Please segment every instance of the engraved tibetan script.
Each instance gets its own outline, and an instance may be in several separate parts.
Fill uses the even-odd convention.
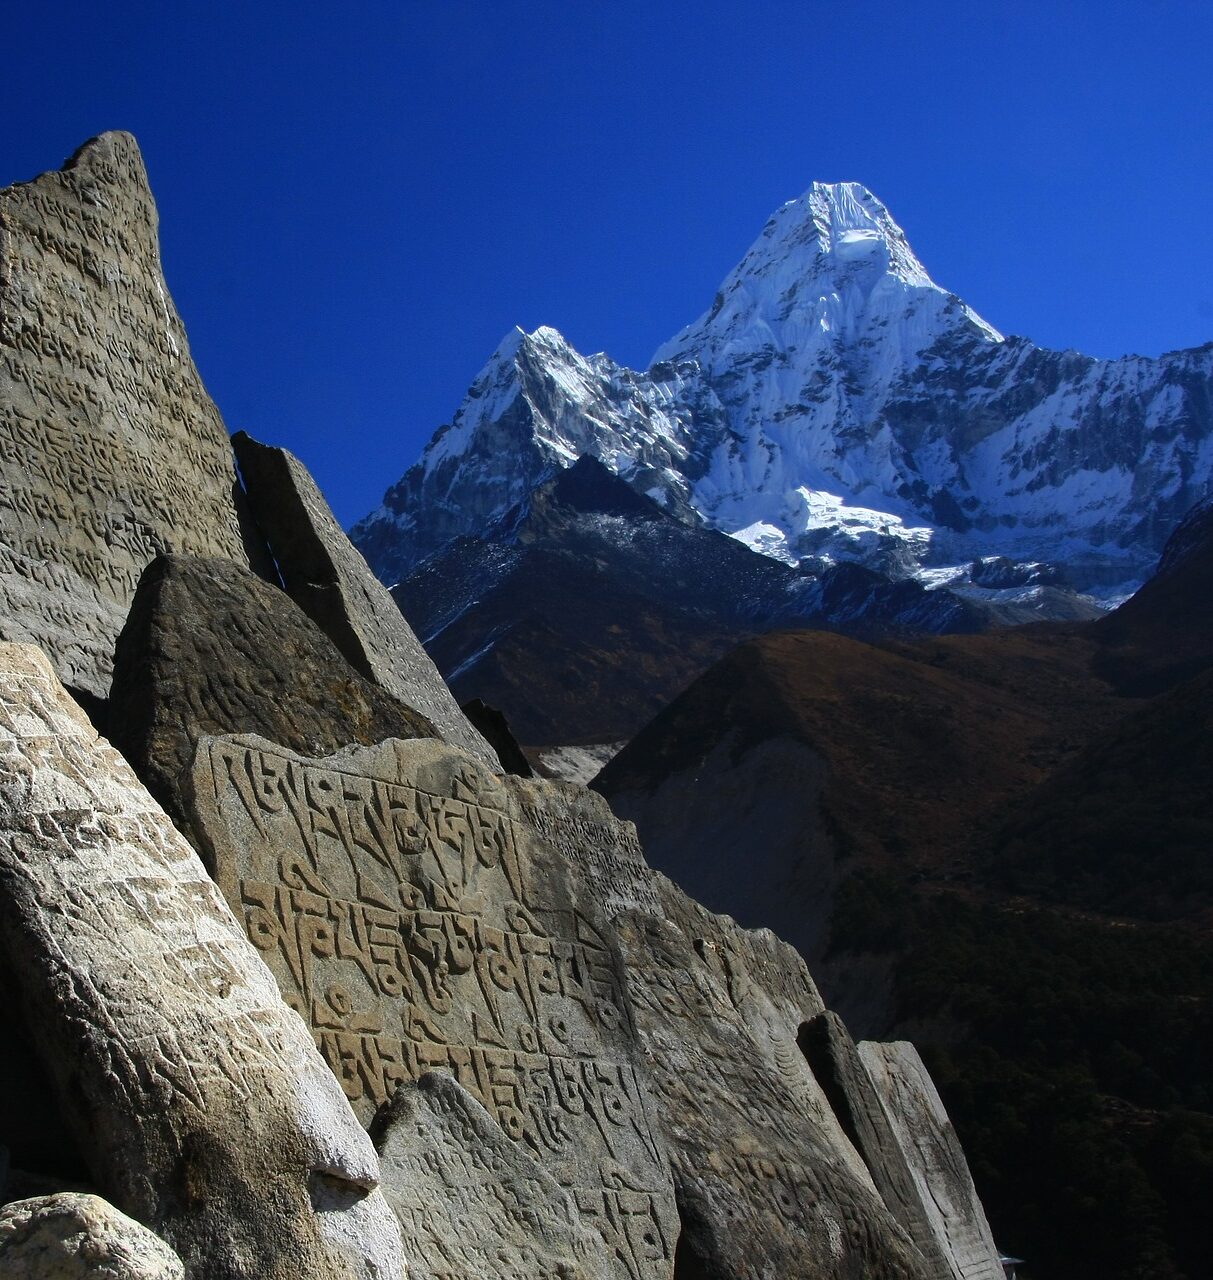
[[[217,880],[293,1007],[303,1016],[360,1118],[367,1123],[400,1085],[437,1070],[451,1075],[557,1178],[638,1278],[666,1276],[676,1230],[664,1153],[654,1134],[646,1088],[632,1063],[619,953],[552,873],[553,851],[525,820],[507,782],[433,740],[390,742],[311,761],[256,738],[207,738],[200,742],[193,770],[193,817]]]
[[[223,556],[248,565],[234,498],[235,473],[226,430],[191,361],[183,327],[166,290],[160,264],[156,211],[137,146],[127,134],[107,134],[89,144],[62,170],[0,191],[0,611],[6,636],[36,641],[49,653],[62,679],[103,696],[108,690],[112,648],[144,566],[161,551]]]

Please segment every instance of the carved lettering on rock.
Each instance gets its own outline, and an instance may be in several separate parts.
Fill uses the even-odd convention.
[[[619,956],[584,912],[535,873],[534,858],[552,859],[502,779],[434,740],[391,742],[310,761],[257,738],[204,738],[198,745],[192,781],[192,814],[217,880],[293,1007],[304,1017],[357,1114],[368,1123],[401,1085],[436,1071],[451,1076],[574,1197],[636,1278],[667,1276],[676,1231],[663,1148],[655,1137],[649,1100],[631,1061]]]
[[[90,144],[63,170],[0,191],[0,608],[6,636],[40,642],[67,681],[104,696],[108,690],[113,642],[144,566],[161,551],[227,557],[248,565],[233,494],[235,475],[226,431],[193,366],[182,324],[167,293],[158,256],[157,216],[137,147],[128,135],[108,134]],[[46,561],[68,571],[52,594],[22,590],[27,560]],[[71,644],[53,610],[67,599],[78,606],[75,633],[91,642]]]

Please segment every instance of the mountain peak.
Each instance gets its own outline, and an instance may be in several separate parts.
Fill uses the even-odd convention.
[[[987,341],[1002,341],[999,333],[932,280],[884,203],[858,182],[814,183],[803,195],[782,205],[768,220],[756,241],[721,285],[711,309],[658,350],[653,362],[672,360],[717,347],[722,363],[735,363],[739,352],[817,346],[824,336],[829,345],[872,336],[872,327],[885,331],[891,322],[899,333],[898,344],[936,337],[941,330],[955,325]],[[907,325],[925,298],[938,316],[936,323]]]
[[[802,198],[783,207],[798,212],[805,207],[813,222],[821,250],[832,258],[835,264],[860,263],[874,264],[912,285],[931,287],[933,282],[911,248],[905,235],[884,204],[867,188],[856,182],[828,183],[815,182]]]

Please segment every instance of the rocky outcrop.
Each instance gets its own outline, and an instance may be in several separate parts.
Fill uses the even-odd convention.
[[[578,1204],[583,1223],[604,1233],[621,1274],[663,1280],[677,1235],[677,1219],[661,1142],[627,1020],[621,958],[603,924],[598,903],[570,860],[541,837],[523,811],[512,779],[494,775],[470,757],[433,740],[394,741],[311,759],[256,737],[202,738],[193,768],[188,817],[220,887],[276,977],[288,1003],[304,1016],[358,1116],[367,1124],[401,1085],[435,1069],[448,1072],[486,1107],[504,1132],[527,1147]],[[582,843],[567,822],[568,842]]]
[[[398,1233],[379,1191],[378,1160],[334,1081],[196,856],[116,752],[98,737],[57,680],[46,658],[32,647],[0,646],[0,733],[6,764],[0,796],[0,955],[6,972],[21,974],[21,1009],[95,1180],[120,1208],[154,1227],[182,1255],[190,1274],[229,1280],[306,1275],[338,1278],[395,1276],[401,1269]]]
[[[96,1196],[66,1193],[9,1203],[0,1208],[0,1275],[7,1280],[185,1280],[185,1271],[179,1257],[153,1233]]]
[[[957,1138],[936,1089],[913,1044],[904,1041],[892,1043],[861,1042],[857,1051],[914,1180],[918,1203],[926,1215],[936,1244],[943,1250],[955,1280],[1004,1280],[998,1254]]]
[[[821,1012],[821,1001],[799,957],[768,935],[750,936],[699,908],[648,869],[631,829],[615,820],[599,798],[580,788],[494,775],[467,756],[434,741],[391,742],[311,760],[257,737],[202,738],[188,798],[188,819],[223,892],[278,979],[288,1002],[304,1016],[357,1113],[368,1121],[406,1084],[433,1070],[447,1071],[486,1108],[502,1131],[529,1150],[577,1206],[581,1222],[601,1234],[616,1276],[667,1278],[680,1237],[722,1277],[825,1277],[859,1266],[870,1276],[926,1276],[926,1265],[881,1200],[796,1043],[800,1022]]]
[[[433,736],[434,728],[424,717],[354,671],[323,632],[283,592],[227,560],[162,557],[145,572],[117,646],[115,674],[108,716],[110,735],[157,797],[179,816],[177,791],[200,734],[256,731],[303,751],[327,752],[352,743],[370,744],[391,737]]]
[[[450,1076],[434,1072],[398,1089],[373,1130],[383,1170],[385,1195],[400,1221],[411,1280],[432,1280],[444,1276],[494,1276],[509,1280],[551,1275],[566,1280],[605,1280],[618,1273],[601,1236],[583,1227],[573,1201],[523,1144],[511,1141],[485,1108]]]
[[[61,170],[0,191],[0,638],[41,644],[66,683],[101,697],[108,691],[113,647],[143,569],[156,555],[167,552],[226,557],[245,566],[263,567],[266,558],[244,515],[226,431],[194,368],[184,330],[167,291],[159,258],[157,213],[137,144],[128,134],[107,133],[83,145]]]
[[[389,594],[338,525],[306,467],[289,451],[260,444],[242,431],[232,440],[254,515],[267,540],[288,593],[310,618],[327,634],[351,665],[369,680],[428,718],[444,741],[466,750],[494,769],[501,767],[496,753],[469,722]]]
[[[256,574],[218,422],[188,362],[154,259],[154,215],[131,140],[108,134],[51,177],[0,198],[3,369],[15,422],[29,423],[23,475],[36,514],[59,482],[80,504],[53,510],[59,542],[16,543],[12,553],[45,565],[0,599],[0,623],[47,645],[126,760],[86,720],[39,649],[0,644],[0,1015],[17,1028],[0,1052],[0,1141],[20,1157],[7,1191],[97,1191],[173,1249],[190,1280],[401,1280],[403,1235],[418,1277],[593,1280],[844,1280],[924,1280],[936,1273],[889,1188],[893,1144],[857,1144],[801,1043],[823,1002],[800,957],[777,938],[707,912],[648,867],[633,828],[585,788],[511,776],[462,715],[340,531],[306,471],[288,454],[241,440],[243,470],[277,563]],[[105,1206],[79,1199],[0,1218],[66,1249],[64,1266],[109,1267]],[[0,541],[28,515],[24,498],[0,510]],[[98,471],[84,484],[78,473],[83,439],[96,442]],[[103,357],[58,341],[51,314]],[[68,224],[100,242],[73,249]]]
[[[799,1043],[842,1126],[866,1164],[883,1199],[935,1273],[961,1280],[1002,1280],[1002,1272],[981,1206],[971,1188],[966,1192],[958,1178],[951,1177],[951,1196],[941,1197],[934,1193],[941,1155],[957,1141],[937,1096],[909,1100],[928,1110],[931,1121],[914,1130],[912,1142],[907,1143],[907,1097],[917,1077],[910,1075],[896,1078],[884,1069],[872,1074],[866,1065],[872,1052],[885,1046],[856,1046],[838,1015],[826,1010],[801,1027]]]

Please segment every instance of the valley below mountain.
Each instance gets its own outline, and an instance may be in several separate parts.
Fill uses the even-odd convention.
[[[1197,507],[1172,538],[1156,575],[1122,608],[1095,623],[1034,625],[988,634],[863,642],[807,631],[772,634],[735,649],[681,695],[617,756],[594,782],[620,815],[635,821],[655,864],[699,898],[747,924],[775,928],[807,957],[835,1009],[866,1035],[906,1035],[922,1047],[972,1157],[997,1228],[1045,1274],[1198,1275],[1206,1246],[1199,1207],[1212,1194],[1213,1107],[1203,1066],[1213,1041],[1213,888],[1207,778],[1213,765],[1213,630],[1213,505]]]

